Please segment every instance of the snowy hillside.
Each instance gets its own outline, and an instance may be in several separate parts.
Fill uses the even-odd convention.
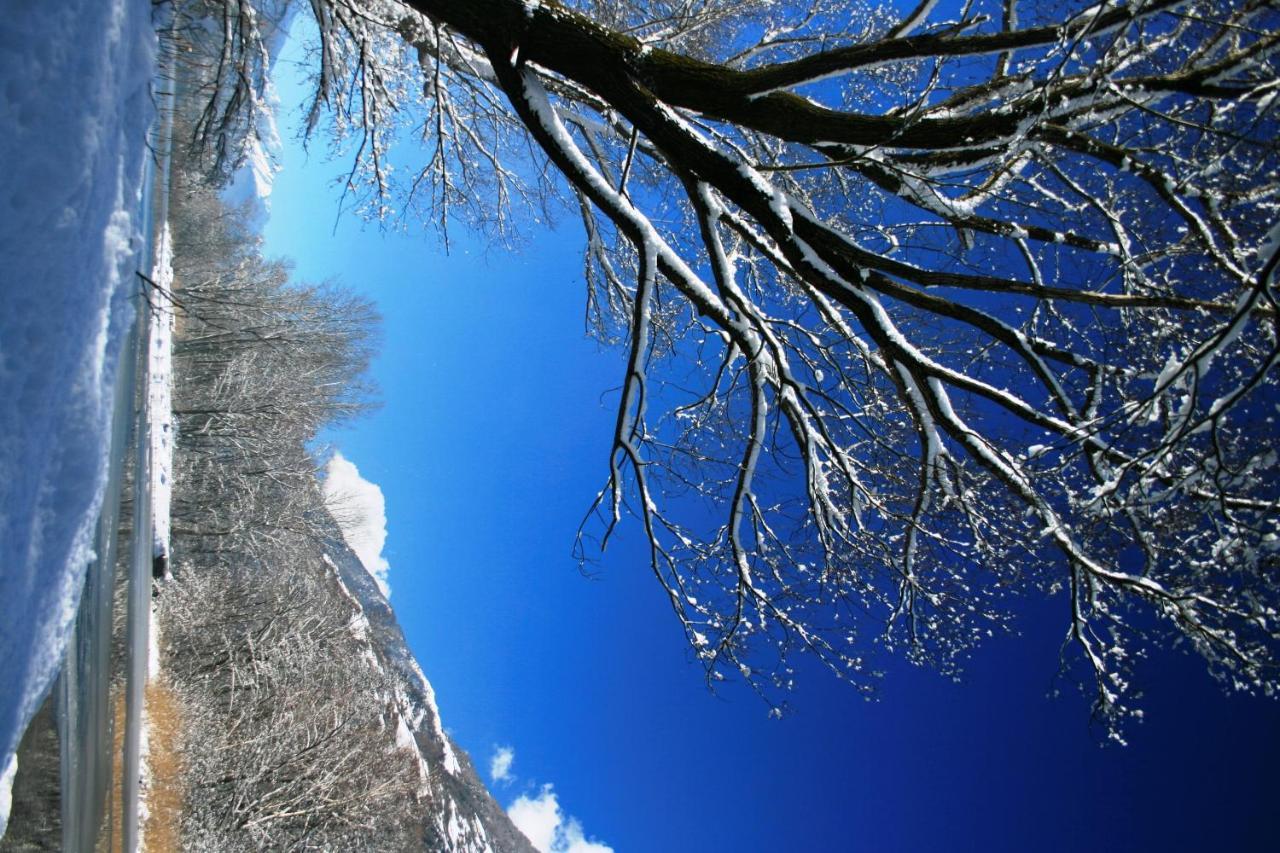
[[[466,853],[482,853],[486,851],[533,851],[531,843],[517,830],[483,785],[470,759],[445,733],[434,691],[406,642],[389,604],[373,578],[350,549],[336,537],[327,542],[325,560],[344,593],[358,611],[351,624],[352,634],[367,644],[369,653],[376,657],[378,668],[391,674],[396,685],[390,701],[389,715],[396,720],[397,742],[414,753],[419,767],[420,797],[430,804],[425,814],[426,849]]]
[[[444,853],[531,853],[534,849],[486,790],[467,755],[452,743],[444,730],[434,691],[408,648],[389,605],[354,553],[337,538],[333,537],[279,565],[245,571],[197,568],[179,536],[174,577],[161,587],[157,611],[163,639],[162,673],[182,706],[181,773],[175,784],[183,790],[182,843],[185,849],[236,851],[289,848],[304,842],[323,850],[426,850]]]

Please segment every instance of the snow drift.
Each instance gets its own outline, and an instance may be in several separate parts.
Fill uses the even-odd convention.
[[[153,112],[149,89],[153,76],[156,39],[148,0],[67,0],[59,3],[19,3],[0,17],[0,106],[4,130],[0,146],[0,254],[5,260],[0,296],[0,572],[0,768],[10,764],[22,732],[54,678],[91,555],[94,521],[103,496],[113,380],[125,332],[133,316],[128,302],[140,240],[137,221],[146,149],[145,137]]]

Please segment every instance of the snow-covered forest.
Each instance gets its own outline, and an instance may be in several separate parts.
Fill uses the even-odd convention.
[[[171,576],[159,586],[156,611],[163,689],[171,692],[178,730],[170,747],[178,757],[172,778],[154,781],[151,789],[181,791],[165,849],[468,850],[529,850],[444,733],[431,688],[404,643],[388,605],[342,537],[358,519],[346,518],[340,496],[325,498],[311,446],[321,428],[356,416],[373,401],[363,375],[376,338],[378,319],[371,306],[341,289],[292,283],[286,264],[262,259],[249,205],[232,209],[190,169],[175,172],[171,213],[178,328],[174,350],[173,414],[177,433],[172,514]]]

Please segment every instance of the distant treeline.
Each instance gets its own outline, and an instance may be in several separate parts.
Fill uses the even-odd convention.
[[[315,479],[316,461],[306,447],[322,427],[346,421],[371,407],[371,390],[364,376],[377,332],[378,316],[369,302],[337,287],[291,284],[288,263],[261,257],[258,236],[246,225],[247,211],[228,208],[213,191],[188,172],[179,174],[171,223],[175,252],[175,299],[179,307],[175,354],[174,413],[180,439],[182,493],[175,496],[173,520],[190,553],[223,565],[255,562],[292,536],[315,536],[320,498]]]

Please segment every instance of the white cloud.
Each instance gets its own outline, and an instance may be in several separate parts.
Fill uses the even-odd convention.
[[[515,800],[508,809],[508,814],[517,828],[526,836],[540,853],[614,853],[612,848],[598,841],[587,839],[580,822],[562,811],[551,784],[542,785],[537,797],[522,795]]]
[[[550,853],[557,828],[561,821],[561,815],[557,799],[550,785],[544,785],[540,795],[534,800],[522,794],[508,809],[508,814],[518,829],[527,836],[535,848],[542,853]]]
[[[514,749],[510,747],[496,746],[490,762],[490,773],[492,781],[509,783],[514,778],[510,772],[515,756]]]
[[[566,853],[613,853],[613,848],[594,840],[586,840],[580,822],[571,817],[562,829],[562,837],[565,841],[563,848],[554,848],[558,850],[562,849]]]
[[[385,597],[391,596],[388,581],[389,563],[381,554],[387,536],[385,502],[381,487],[362,478],[356,466],[336,451],[327,463],[323,491],[326,506],[340,527],[344,539],[376,582]]]

